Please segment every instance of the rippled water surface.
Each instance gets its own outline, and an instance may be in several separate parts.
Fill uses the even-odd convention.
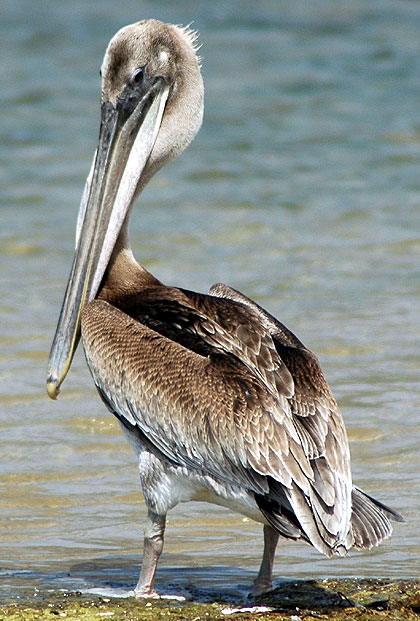
[[[345,2],[221,1],[206,2],[129,0],[124,2],[3,1],[0,8],[1,76],[0,382],[0,593],[5,597],[34,593],[34,589],[132,587],[137,579],[145,509],[139,490],[135,461],[116,424],[98,399],[80,351],[58,402],[49,401],[44,389],[47,357],[71,261],[78,203],[95,145],[99,122],[99,68],[107,41],[121,25],[149,16],[184,24],[194,20],[201,36],[207,108],[203,127],[191,148],[152,181],[133,214],[131,233],[135,255],[164,282],[205,291],[217,280],[229,283],[257,300],[289,326],[319,357],[342,408],[351,443],[355,482],[405,515],[407,524],[396,526],[394,537],[375,551],[330,561],[302,544],[285,542],[279,546],[275,573],[279,577],[364,576],[419,577],[419,501],[420,361],[419,356],[420,230],[420,70],[419,5],[415,2]],[[262,547],[261,527],[220,508],[197,503],[177,507],[171,514],[158,579],[161,586],[196,587],[223,593],[248,588],[258,566]]]

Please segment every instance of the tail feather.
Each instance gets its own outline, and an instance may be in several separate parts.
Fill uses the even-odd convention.
[[[352,487],[352,496],[351,519],[348,531],[344,539],[338,540],[337,534],[330,533],[328,520],[329,512],[327,506],[314,502],[315,498],[310,502],[303,493],[299,496],[295,494],[293,507],[284,487],[274,481],[270,481],[270,493],[266,495],[255,494],[255,499],[262,513],[273,528],[286,538],[295,539],[302,539],[316,547],[320,551],[328,556],[337,555],[344,556],[351,547],[370,549],[391,536],[393,530],[391,522],[404,522],[402,516],[356,487]]]
[[[399,514],[356,487],[353,487],[352,494],[352,507],[351,528],[353,540],[353,546],[357,548],[371,548],[391,536],[392,530],[392,526],[391,521],[402,522],[405,520]]]

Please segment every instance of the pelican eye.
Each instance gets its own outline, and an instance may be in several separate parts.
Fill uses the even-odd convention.
[[[130,78],[129,82],[130,86],[134,87],[143,81],[145,74],[145,67],[139,67],[134,70]]]

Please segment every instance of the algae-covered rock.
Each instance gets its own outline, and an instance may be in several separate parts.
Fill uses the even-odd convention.
[[[0,607],[0,620],[21,621],[64,619],[71,621],[96,621],[109,619],[113,621],[158,620],[193,621],[225,619],[231,621],[267,620],[272,621],[308,621],[312,619],[356,620],[365,621],[382,620],[420,621],[420,580],[360,580],[354,579],[328,580],[285,581],[270,593],[253,600],[231,603],[216,601],[208,603],[186,601],[181,603],[164,600],[143,601],[132,598],[121,599],[85,596],[77,593],[38,593],[37,598],[31,601],[17,602]]]

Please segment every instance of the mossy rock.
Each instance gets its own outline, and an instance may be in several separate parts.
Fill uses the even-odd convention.
[[[71,621],[96,621],[110,619],[114,621],[151,621],[164,619],[178,621],[210,621],[220,619],[236,621],[262,620],[277,621],[308,621],[312,619],[356,620],[365,621],[382,620],[420,621],[420,581],[414,580],[347,579],[341,580],[284,581],[271,593],[247,602],[228,603],[221,601],[205,603],[187,601],[181,603],[162,600],[143,601],[132,598],[120,599],[87,596],[76,593],[38,593],[36,600],[12,603],[0,607],[0,620],[21,621],[64,619]]]

